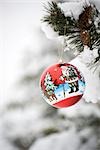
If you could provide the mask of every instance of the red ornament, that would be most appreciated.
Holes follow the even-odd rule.
[[[40,85],[43,96],[43,97],[46,101],[48,103],[53,106],[57,108],[61,108],[70,106],[76,103],[80,100],[83,95],[85,88],[85,83],[84,78],[78,69],[74,66],[70,64],[64,63],[58,63],[60,64],[55,64],[47,68],[43,73],[40,80]]]

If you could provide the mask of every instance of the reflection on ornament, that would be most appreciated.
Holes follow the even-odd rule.
[[[84,93],[85,87],[85,83],[84,78],[79,70],[74,66],[70,64],[64,63],[58,63],[60,64],[55,64],[47,68],[43,73],[40,80],[40,84],[41,90],[43,97],[46,101],[48,103],[53,106],[57,108],[61,108],[70,106],[76,103],[80,100]]]

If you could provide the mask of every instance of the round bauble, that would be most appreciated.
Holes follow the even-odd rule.
[[[76,103],[80,100],[84,93],[85,87],[85,82],[84,78],[82,74],[76,67],[71,64],[65,63],[60,63],[49,66],[46,70],[45,70],[41,76],[40,81],[40,86],[43,97],[46,101],[48,103],[53,106],[57,108],[61,108],[68,107]]]

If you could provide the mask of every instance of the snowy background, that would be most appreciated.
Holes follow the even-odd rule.
[[[0,0],[0,55],[0,65],[1,69],[0,76],[0,139],[0,149],[5,150],[66,150],[100,150],[100,91],[100,83],[99,76],[100,68],[94,73],[87,68],[84,63],[80,61],[80,58],[71,59],[75,57],[72,53],[66,52],[64,58],[67,62],[71,60],[74,65],[75,65],[81,70],[85,77],[87,84],[86,90],[83,98],[80,102],[73,106],[68,108],[60,109],[59,110],[51,107],[42,99],[41,94],[39,88],[39,79],[41,74],[46,67],[58,61],[58,51],[61,47],[61,44],[58,39],[54,38],[49,38],[44,31],[41,26],[41,19],[44,13],[43,8],[43,3],[46,3],[47,0]],[[100,8],[100,4],[99,0],[90,0],[95,3],[98,8]],[[80,0],[71,0],[74,4],[80,2]],[[87,103],[92,101],[94,103]]]

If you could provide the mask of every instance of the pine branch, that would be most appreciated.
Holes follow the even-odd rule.
[[[54,31],[59,33],[59,35],[64,35],[64,28],[63,28],[66,24],[66,18],[64,14],[61,10],[62,9],[58,8],[57,4],[55,2],[49,3],[48,1],[48,7],[44,6],[46,7],[44,7],[45,9],[48,14],[45,16],[44,17],[42,20],[43,22],[47,22],[49,24],[53,27]]]
[[[54,31],[58,33],[58,35],[62,35],[64,36],[66,35],[68,41],[71,46],[73,45],[79,52],[82,52],[84,48],[84,44],[85,45],[89,46],[91,50],[94,48],[100,49],[100,12],[96,9],[96,7],[92,5],[84,7],[84,11],[79,15],[79,19],[77,20],[76,21],[72,13],[72,16],[65,16],[63,11],[58,7],[57,3],[53,2],[48,2],[48,6],[44,6],[45,10],[47,13],[48,14],[44,16],[42,20],[43,22],[47,22],[54,30]],[[97,61],[99,61],[100,59],[100,54],[96,60]],[[97,23],[96,20],[96,19],[99,20]],[[70,49],[72,49],[71,47]]]
[[[57,3],[53,2],[49,3],[48,1],[48,7],[46,6],[44,6],[45,10],[47,13],[46,17],[45,15],[44,18],[41,20],[44,22],[46,22],[51,25],[55,32],[58,32],[59,35],[68,35],[69,33],[73,33],[78,32],[76,29],[76,23],[75,19],[69,16],[67,17],[65,16],[63,11],[58,7]]]

